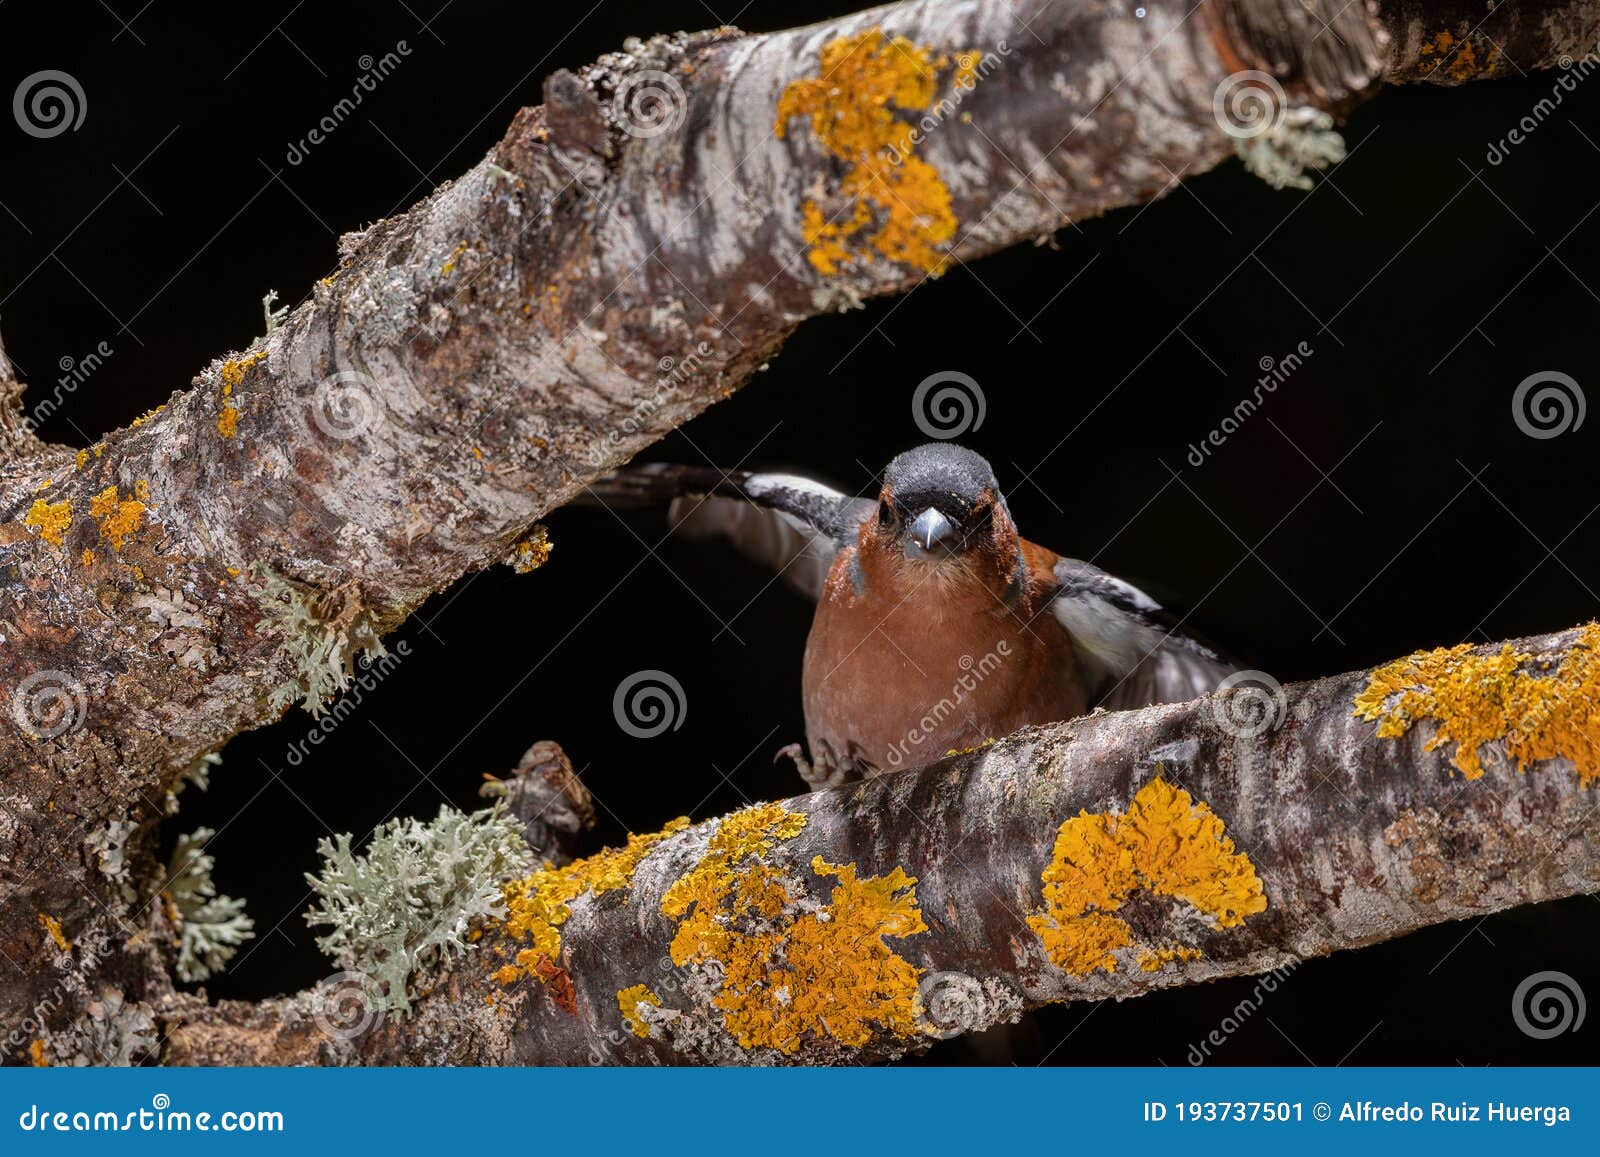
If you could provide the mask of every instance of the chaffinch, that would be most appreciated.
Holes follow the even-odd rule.
[[[724,537],[741,553],[776,570],[789,585],[817,602],[803,662],[803,696],[809,759],[796,743],[784,749],[811,786],[820,787],[925,764],[955,749],[968,749],[1027,725],[1070,719],[1097,708],[1120,709],[1187,700],[1214,689],[1235,667],[1188,632],[1145,593],[1085,562],[1057,555],[1020,537],[988,461],[969,449],[939,441],[907,451],[889,462],[876,501],[851,497],[803,476],[656,464],[627,468],[596,484],[594,496],[613,507],[671,501],[670,518],[678,532],[697,538]]]

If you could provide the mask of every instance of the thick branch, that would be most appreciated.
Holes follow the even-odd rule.
[[[1519,773],[1493,741],[1482,749],[1488,773],[1468,780],[1451,763],[1471,764],[1452,742],[1427,751],[1432,724],[1419,724],[1401,739],[1382,738],[1352,708],[1372,676],[1364,672],[1289,687],[1264,716],[1249,711],[1248,688],[1182,705],[1095,716],[1025,732],[969,755],[787,802],[806,819],[803,829],[733,871],[748,880],[765,867],[788,881],[792,909],[841,913],[835,878],[812,873],[812,858],[854,866],[863,880],[901,868],[916,878],[915,901],[928,928],[883,941],[920,972],[917,1022],[893,1027],[891,985],[873,991],[882,1017],[862,1043],[843,1043],[818,1019],[793,1042],[793,1051],[741,1047],[726,1028],[718,976],[734,974],[735,958],[716,968],[672,964],[670,946],[683,923],[661,911],[669,888],[703,863],[718,821],[669,836],[645,855],[625,890],[578,897],[561,932],[561,961],[576,991],[576,1011],[563,1010],[550,987],[527,979],[486,1005],[505,946],[493,940],[438,981],[414,1018],[346,1039],[316,1029],[319,995],[306,994],[271,1005],[173,1009],[170,1062],[278,1063],[309,1061],[525,1064],[860,1061],[925,1047],[936,1033],[976,1030],[1044,1003],[1129,997],[1162,988],[1274,970],[1304,959],[1387,940],[1428,925],[1600,889],[1600,814],[1570,761],[1552,758]],[[1180,788],[1216,815],[1262,885],[1265,907],[1232,926],[1207,915],[1204,881],[1175,897],[1137,889],[1115,913],[1128,927],[1128,943],[1110,952],[1116,967],[1061,967],[1028,917],[1045,909],[1042,882],[1063,823],[1081,814],[1124,816],[1157,778]],[[1595,676],[1594,635],[1569,632],[1516,644],[1533,656],[1522,665],[1540,679],[1557,663],[1576,688]],[[842,1008],[857,999],[867,955],[841,943],[829,977]],[[644,983],[661,999],[641,1039],[623,1023],[617,992]],[[1228,866],[1175,827],[1165,833],[1200,873]],[[797,998],[804,981],[778,964],[761,999],[777,1008],[788,985]],[[1586,718],[1581,700],[1521,728],[1555,728]],[[790,923],[782,950],[793,955],[803,932]]]

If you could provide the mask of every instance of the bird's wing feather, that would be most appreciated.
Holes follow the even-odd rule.
[[[1079,560],[1061,559],[1053,567],[1057,588],[1051,607],[1057,620],[1072,638],[1079,662],[1090,685],[1090,704],[1114,710],[1190,700],[1215,689],[1237,667],[1194,635],[1180,630],[1177,621],[1140,589]]]
[[[795,475],[738,471],[725,473],[716,469],[662,464],[650,464],[624,469],[592,484],[590,497],[614,508],[669,504],[669,520],[675,531],[693,539],[726,538],[740,554],[777,572],[796,592],[818,599],[837,550],[853,541],[858,524],[875,510],[872,501],[852,498],[815,481]]]

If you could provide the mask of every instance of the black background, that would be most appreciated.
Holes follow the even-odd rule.
[[[861,311],[810,322],[751,386],[654,449],[652,458],[797,469],[861,490],[891,454],[919,441],[910,393],[927,374],[958,369],[982,384],[988,414],[967,441],[992,459],[1026,535],[1139,582],[1237,655],[1286,682],[1362,667],[1415,648],[1544,632],[1591,619],[1600,582],[1593,462],[1597,418],[1552,441],[1525,437],[1511,419],[1511,392],[1530,373],[1563,370],[1591,389],[1596,322],[1600,80],[1589,79],[1497,167],[1485,151],[1553,88],[1551,74],[1468,86],[1386,91],[1345,126],[1353,156],[1312,194],[1272,190],[1233,163],[1180,185],[1161,201],[1078,224]],[[80,447],[163,400],[213,357],[255,337],[268,288],[293,304],[336,265],[335,236],[402,208],[477,161],[554,67],[578,67],[632,35],[732,22],[759,31],[845,11],[853,5],[676,2],[561,5],[412,2],[205,7],[109,2],[0,7],[0,96],[38,69],[65,69],[84,87],[88,115],[78,131],[39,141],[0,119],[0,308],[7,347],[36,400],[102,341],[113,353],[42,427],[44,437]],[[727,553],[661,540],[657,521],[572,511],[552,516],[553,561],[531,576],[484,572],[429,603],[399,634],[411,653],[329,740],[296,766],[287,753],[313,726],[301,712],[230,744],[209,794],[188,793],[170,834],[209,824],[223,890],[248,896],[260,935],[209,992],[248,998],[301,987],[329,971],[302,920],[316,837],[474,801],[483,773],[505,773],[534,738],[561,740],[602,805],[598,844],[687,812],[698,819],[800,787],[770,753],[802,735],[797,685],[809,607]],[[1596,1059],[1596,1025],[1544,1042],[1515,1029],[1510,993],[1528,973],[1557,968],[1600,994],[1600,902],[1582,896],[1303,965],[1213,1055],[1214,1063],[1547,1063]],[[1045,1010],[1015,1032],[939,1046],[930,1060],[1178,1064],[1254,987],[1244,979],[1116,1003]],[[688,696],[683,727],[651,741],[629,738],[612,719],[612,691],[642,667],[671,671]],[[1304,340],[1315,352],[1236,434],[1197,468],[1185,457],[1253,386],[1261,358],[1281,358]],[[405,40],[411,55],[303,164],[285,157],[376,58]]]

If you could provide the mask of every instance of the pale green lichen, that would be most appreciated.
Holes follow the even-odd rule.
[[[310,926],[330,928],[316,943],[344,969],[358,971],[370,979],[379,1010],[405,1014],[410,1008],[409,978],[419,970],[470,950],[475,926],[507,915],[503,882],[526,871],[532,862],[521,820],[499,806],[469,814],[445,806],[431,823],[397,818],[380,827],[364,851],[354,851],[350,834],[319,841],[322,872],[305,877],[320,901],[306,915]]]
[[[176,972],[186,982],[202,982],[224,968],[244,942],[254,938],[254,921],[244,913],[245,901],[218,894],[212,875],[216,860],[203,849],[215,833],[212,829],[203,827],[180,837],[167,867],[169,881],[165,894],[180,935]]]
[[[1247,169],[1277,190],[1288,187],[1310,190],[1314,184],[1307,170],[1322,170],[1343,160],[1347,153],[1343,137],[1333,127],[1333,120],[1328,114],[1312,108],[1286,109],[1276,125],[1257,136],[1235,140],[1235,149]]]
[[[364,651],[379,657],[388,654],[352,583],[332,591],[317,591],[276,574],[262,562],[253,563],[250,571],[260,586],[253,594],[266,613],[265,629],[281,638],[277,653],[293,670],[292,677],[274,686],[269,695],[269,708],[280,712],[298,700],[314,717],[321,714],[327,701],[350,686],[357,655]]]

